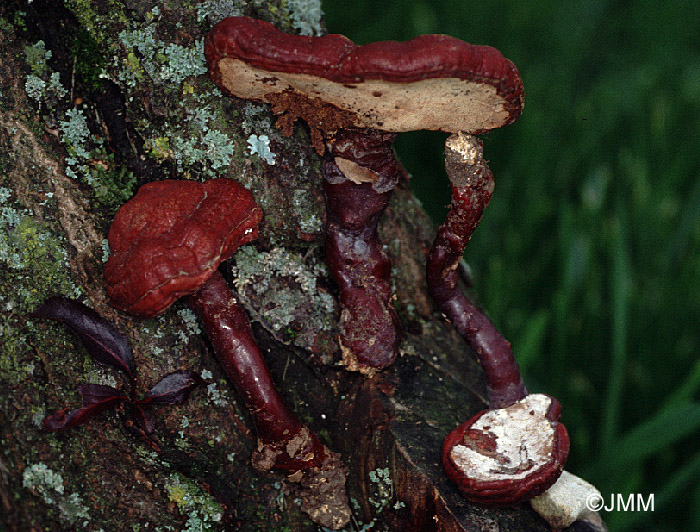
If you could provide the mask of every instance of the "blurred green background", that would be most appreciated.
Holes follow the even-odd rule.
[[[446,33],[476,44],[493,45],[518,66],[524,80],[527,101],[519,122],[485,137],[485,154],[496,177],[495,195],[466,253],[476,284],[474,295],[513,345],[530,390],[555,394],[563,405],[563,418],[573,438],[569,469],[596,484],[608,504],[610,495],[641,494],[645,503],[654,494],[654,512],[613,511],[603,513],[612,531],[700,531],[700,121],[700,2],[676,1],[531,0],[527,2],[444,0],[323,0],[328,32],[345,34],[358,43],[392,39],[405,40],[423,33]],[[413,176],[412,186],[438,224],[450,200],[443,164],[444,133],[401,134],[396,149]]]

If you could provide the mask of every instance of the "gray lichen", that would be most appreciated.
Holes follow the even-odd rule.
[[[321,35],[321,20],[323,13],[320,0],[287,0],[287,6],[292,24],[293,28],[297,30],[300,34],[310,36],[317,36]]]
[[[200,22],[206,21],[211,25],[227,17],[239,16],[243,14],[242,8],[229,0],[205,0],[197,6],[197,21]]]
[[[297,217],[299,228],[303,233],[312,234],[320,234],[323,230],[323,221],[319,215],[318,210],[306,190],[294,190],[292,198],[292,206]]]
[[[190,309],[186,308],[177,311],[178,316],[181,318],[185,328],[178,331],[178,335],[182,343],[188,344],[190,336],[199,335],[201,332],[196,316]]]
[[[155,25],[147,25],[141,28],[132,30],[124,30],[119,33],[119,38],[123,45],[129,50],[126,60],[127,68],[120,68],[121,80],[131,84],[135,84],[140,81],[145,71],[155,85],[172,84],[178,86],[187,78],[191,76],[195,77],[206,73],[206,62],[204,56],[203,40],[196,41],[192,47],[186,47],[173,43],[166,43],[157,38]],[[138,56],[133,51],[138,51]]]
[[[181,514],[187,516],[187,522],[181,532],[203,532],[219,530],[223,514],[221,506],[208,494],[193,482],[181,475],[174,473],[166,480],[165,485],[169,500],[177,506]]]
[[[277,338],[283,342],[307,349],[319,355],[324,362],[329,363],[336,348],[332,335],[336,328],[335,300],[318,282],[319,278],[325,278],[328,274],[325,263],[280,247],[261,253],[251,246],[243,246],[234,257],[236,266],[232,267],[236,289],[254,319],[258,320]]]
[[[251,134],[247,141],[249,148],[251,154],[255,154],[262,158],[267,164],[274,165],[275,163],[275,154],[270,149],[270,138],[266,135],[261,135]]]
[[[326,329],[325,319],[334,309],[333,298],[325,291],[319,289],[317,283],[318,276],[327,276],[327,266],[322,262],[307,264],[300,255],[289,250],[279,247],[267,252],[259,253],[251,246],[243,246],[235,256],[235,284],[242,293],[251,290],[264,299],[260,313],[261,317],[268,320],[275,330],[280,330],[299,319],[298,310],[303,307],[310,307],[311,315],[306,318],[314,321],[314,325]],[[289,286],[288,290],[277,291],[268,295],[270,284],[281,279]]]
[[[33,99],[38,101],[43,100],[45,93],[46,87],[46,83],[44,80],[33,74],[30,74],[27,78],[25,85],[25,90],[28,96]]]
[[[59,136],[66,150],[66,165],[65,172],[68,177],[87,183],[92,189],[95,197],[110,210],[130,195],[135,179],[123,168],[117,167],[113,162],[114,156],[105,146],[102,137],[91,133],[85,112],[90,108],[73,107],[73,103],[67,99],[68,92],[61,82],[59,73],[52,71],[47,62],[52,56],[51,50],[46,50],[43,40],[31,46],[25,46],[25,55],[32,72],[26,77],[24,85],[26,94],[36,106],[37,112],[44,120],[47,131]]]
[[[77,164],[80,159],[84,160],[89,158],[89,154],[85,148],[84,144],[90,135],[86,117],[80,109],[75,108],[67,110],[66,115],[67,120],[59,122],[59,129],[61,133],[63,142],[67,145],[73,156],[72,163]]]
[[[88,510],[79,494],[75,492],[66,495],[62,474],[55,472],[42,463],[37,463],[25,468],[23,475],[23,487],[33,491],[41,496],[46,504],[58,508],[62,520],[72,525],[86,526],[90,520]]]

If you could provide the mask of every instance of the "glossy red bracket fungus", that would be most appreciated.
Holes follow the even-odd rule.
[[[375,228],[401,172],[392,149],[394,136],[389,133],[422,129],[478,133],[515,121],[521,111],[522,85],[517,69],[494,48],[472,45],[445,35],[424,35],[406,42],[385,41],[359,46],[340,34],[312,37],[285,34],[266,22],[245,17],[232,17],[217,23],[206,38],[205,49],[211,79],[228,93],[241,98],[270,103],[279,117],[277,125],[288,135],[296,118],[302,118],[309,126],[313,143],[319,154],[325,153],[324,169],[328,216],[327,263],[341,291],[341,347],[346,366],[370,374],[390,364],[396,356],[399,341],[398,322],[391,300],[389,265],[381,250]]]
[[[450,433],[443,444],[443,464],[447,474],[469,501],[489,505],[511,505],[522,502],[542,493],[554,484],[563,471],[569,448],[569,439],[564,425],[557,421],[560,413],[560,405],[554,398],[540,394],[532,394],[506,407],[482,411]]]
[[[285,34],[266,22],[245,17],[231,17],[217,23],[206,38],[205,47],[210,76],[216,84],[237,97],[278,104],[280,99],[294,99],[313,107],[302,115],[311,127],[326,132],[349,127],[378,129],[390,132],[421,130],[480,133],[511,123],[518,118],[522,108],[522,84],[517,68],[492,47],[472,45],[447,35],[423,35],[405,42],[385,41],[359,46],[342,35],[311,37]],[[306,119],[317,113],[314,123]]]
[[[254,421],[258,436],[258,448],[253,457],[253,465],[260,470],[278,469],[290,473],[290,479],[299,484],[302,507],[315,522],[330,528],[341,528],[349,521],[350,513],[345,492],[345,469],[338,454],[332,452],[321,443],[317,436],[308,430],[288,407],[276,389],[254,338],[244,310],[218,270],[219,264],[227,259],[242,245],[256,238],[262,213],[249,191],[234,181],[226,179],[213,179],[203,183],[171,180],[151,183],[142,186],[134,197],[117,211],[108,236],[111,253],[105,269],[109,295],[115,307],[134,315],[152,317],[162,312],[180,297],[187,296],[191,307],[199,317],[222,366],[240,394]]]

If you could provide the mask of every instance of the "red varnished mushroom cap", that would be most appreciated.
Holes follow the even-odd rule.
[[[226,260],[242,245],[256,238],[262,212],[255,202],[251,193],[235,181],[227,179],[213,179],[202,183],[192,181],[170,180],[149,183],[142,186],[134,197],[117,211],[108,236],[110,255],[104,270],[108,285],[108,293],[115,307],[135,315],[156,316],[180,297],[195,292],[212,274],[222,261]]]
[[[238,97],[269,102],[273,96],[289,90],[311,99],[317,98],[350,114],[353,125],[395,132],[423,129],[477,133],[506,125],[519,118],[523,103],[522,81],[516,67],[492,47],[472,45],[447,35],[424,35],[405,42],[385,41],[359,46],[340,34],[314,37],[285,34],[269,23],[246,17],[231,17],[217,23],[206,38],[205,49],[211,79],[228,92]]]
[[[455,483],[466,499],[476,503],[492,506],[510,505],[525,501],[546,491],[562,473],[569,452],[569,437],[564,425],[558,421],[561,409],[559,403],[552,397],[539,394],[532,394],[505,408],[482,411],[452,431],[447,437],[443,445],[442,460],[447,476]]]
[[[327,35],[320,37],[313,37],[289,34],[276,29],[271,23],[248,17],[230,17],[222,20],[213,27],[205,40],[205,54],[210,65],[223,58],[237,58],[255,67],[265,70],[279,72],[296,72],[324,77],[326,72],[337,68],[343,56],[357,47],[351,40],[341,35]]]

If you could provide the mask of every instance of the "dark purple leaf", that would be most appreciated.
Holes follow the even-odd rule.
[[[138,402],[142,404],[179,404],[183,402],[194,388],[203,382],[201,378],[197,373],[187,370],[178,370],[165,376],[148,391],[143,400]]]
[[[109,386],[90,384],[85,384],[78,387],[82,397],[82,407],[71,411],[69,408],[63,409],[45,417],[42,422],[42,426],[47,430],[53,432],[64,430],[84,424],[93,416],[124,401],[128,401],[128,398],[120,391]]]
[[[113,397],[119,397],[126,398],[124,394],[119,390],[108,385],[90,384],[82,384],[77,388],[82,397],[82,406],[85,407],[101,403],[104,401]]]
[[[155,427],[153,412],[150,406],[142,403],[134,403],[132,410],[132,415],[137,425],[147,434],[151,434]]]
[[[101,316],[97,312],[81,303],[62,296],[55,296],[48,299],[34,311],[31,315],[35,317],[51,319],[61,322],[77,335],[89,353],[95,360],[114,367],[126,373],[133,382],[135,375],[135,365],[132,350],[126,338],[117,330],[113,324]]]

